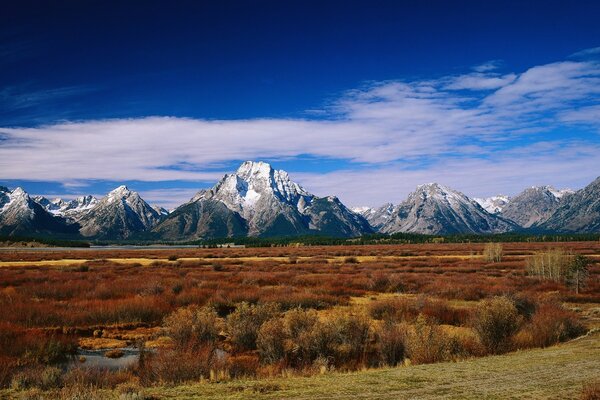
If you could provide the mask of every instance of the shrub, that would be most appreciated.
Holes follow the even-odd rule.
[[[488,352],[494,354],[498,354],[510,350],[512,337],[517,331],[520,325],[521,318],[513,301],[506,297],[496,297],[481,301],[476,308],[471,323],[474,330],[478,335],[481,342]]]
[[[502,260],[503,252],[503,248],[501,243],[487,243],[484,248],[483,253],[484,259],[488,262],[499,262]]]
[[[230,377],[235,378],[251,377],[255,376],[257,371],[259,367],[259,363],[258,356],[253,354],[241,354],[243,355],[230,356],[227,360],[226,367]]]
[[[321,342],[321,348],[325,351],[319,354],[331,358],[336,366],[344,366],[352,368],[365,364],[369,344],[371,337],[371,326],[369,318],[364,314],[359,313],[355,314],[351,314],[346,311],[340,310],[334,310],[330,316],[325,320],[323,324],[316,324],[320,329],[315,332]]]
[[[409,298],[389,298],[371,302],[369,305],[369,313],[372,318],[390,322],[397,322],[413,320],[419,313],[415,301]]]
[[[278,313],[278,307],[273,303],[253,305],[243,302],[238,304],[234,312],[228,315],[226,321],[227,333],[232,344],[239,350],[252,350],[256,349],[256,342],[259,330],[263,323],[270,319]]]
[[[346,257],[344,260],[345,263],[354,264],[360,263],[356,257],[350,256],[351,257]]]
[[[594,380],[596,381],[589,382],[585,384],[584,383],[583,389],[581,395],[581,399],[584,400],[600,400],[600,380]]]
[[[59,368],[53,367],[47,367],[43,368],[28,368],[14,375],[11,382],[11,387],[16,390],[22,390],[34,387],[46,390],[52,389],[60,387],[62,372]]]
[[[272,364],[282,360],[285,356],[285,341],[288,336],[284,328],[283,322],[281,318],[274,318],[264,323],[259,330],[257,338],[257,347],[260,357],[263,362]]]
[[[214,309],[207,307],[200,307],[194,305],[187,307],[178,309],[165,318],[163,325],[168,334],[178,347],[189,347],[190,345],[214,343],[218,338],[221,323]]]
[[[162,349],[153,354],[149,354],[144,357],[143,365],[140,365],[138,373],[142,384],[147,385],[155,383],[177,383],[195,380],[209,377],[211,369],[215,368],[216,364],[214,349],[211,347],[194,347],[186,349]]]
[[[574,338],[584,333],[585,329],[578,319],[576,314],[570,311],[564,309],[561,305],[553,303],[543,303],[538,308],[531,320],[522,330],[517,337],[519,347],[545,347]]]
[[[412,363],[419,364],[433,363],[448,360],[450,356],[450,339],[442,330],[440,326],[432,323],[423,315],[419,315],[414,325],[411,329],[407,329],[405,344],[406,348],[406,353]]]
[[[378,357],[381,365],[395,366],[399,364],[404,360],[405,352],[406,330],[402,325],[387,322],[381,325],[376,331],[376,340]]]

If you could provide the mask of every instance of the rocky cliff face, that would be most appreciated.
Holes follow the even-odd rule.
[[[498,233],[510,231],[518,228],[515,224],[500,217],[489,213],[482,208],[478,203],[459,192],[436,183],[419,186],[416,191],[410,194],[407,200],[395,207],[390,218],[379,230],[384,233],[408,232],[426,234],[437,234]]]
[[[563,197],[559,205],[552,214],[543,222],[536,226],[542,229],[553,232],[580,233],[600,233],[600,177],[583,189]]]
[[[49,213],[41,206],[37,203],[21,188],[17,188],[11,191],[8,188],[0,187],[0,234],[4,235],[25,236],[42,234],[53,235],[69,235],[76,234],[77,230],[76,226],[69,225],[63,218],[56,217]]]
[[[565,195],[571,193],[567,190],[561,191],[557,190],[550,186],[542,186],[540,187],[532,187],[525,190],[513,198],[502,210],[501,215],[513,221],[522,227],[526,228],[543,223],[556,211]]]
[[[319,198],[311,194],[299,185],[291,180],[285,171],[275,170],[267,163],[247,161],[243,163],[235,173],[226,175],[212,189],[199,192],[191,201],[177,209],[153,230],[162,237],[169,238],[181,237],[185,232],[196,237],[216,237],[217,232],[226,232],[228,236],[242,235],[257,236],[282,236],[317,233],[339,236],[355,236],[372,231],[365,219],[346,208],[338,199],[333,197]],[[217,229],[218,221],[225,223],[224,227]]]
[[[78,220],[80,227],[80,232],[83,236],[101,239],[122,239],[130,237],[136,233],[148,230],[154,226],[160,219],[159,214],[139,196],[137,192],[131,191],[125,186],[121,186],[110,192],[106,197],[100,200]]]

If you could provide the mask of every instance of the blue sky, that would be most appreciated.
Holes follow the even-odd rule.
[[[123,182],[142,193],[149,201],[171,207],[188,199],[199,188],[207,187],[246,159],[269,161],[318,195],[336,194],[349,205],[373,205],[401,201],[419,183],[437,181],[474,196],[513,194],[530,185],[581,188],[600,174],[600,3],[585,1],[451,1],[301,1],[203,1],[59,2],[21,1],[3,5],[0,14],[0,185],[21,186],[33,194],[69,197],[88,193],[101,195]]]

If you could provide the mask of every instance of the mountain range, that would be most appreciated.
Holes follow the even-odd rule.
[[[600,177],[580,191],[557,190],[550,186],[532,187],[513,197],[499,195],[488,198],[470,198],[461,192],[436,183],[420,185],[402,202],[396,205],[389,203],[376,208],[360,207],[349,209],[335,196],[317,197],[292,180],[285,171],[273,169],[268,163],[246,161],[233,173],[227,174],[212,188],[200,191],[187,202],[171,211],[149,204],[136,192],[124,186],[118,187],[100,199],[90,196],[82,196],[70,201],[28,195],[21,187],[11,190],[0,186],[0,234],[20,236],[45,235],[102,240],[140,239],[173,241],[244,236],[268,237],[318,234],[339,237],[354,237],[377,232],[387,234],[406,232],[426,234],[487,234],[517,231],[585,233],[600,233]]]

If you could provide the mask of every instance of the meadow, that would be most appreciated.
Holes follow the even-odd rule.
[[[403,390],[426,390],[421,384],[427,381],[419,371],[439,371],[441,380],[450,365],[475,365],[518,356],[526,363],[524,354],[539,354],[540,360],[560,342],[568,342],[600,327],[600,242],[553,243],[456,243],[344,246],[295,246],[260,248],[46,249],[8,249],[0,251],[0,386],[8,397],[75,398],[84,391],[87,397],[117,395],[134,398],[178,398],[172,393],[186,393],[182,398],[211,397],[239,397],[256,386],[257,396],[319,398],[318,389],[306,389],[330,379],[360,382],[398,375],[408,377],[389,390],[388,396],[397,398]],[[584,353],[593,355],[598,346],[597,335],[591,332],[583,342],[589,348],[570,361],[586,364],[586,373],[557,382],[573,393],[595,383]],[[97,351],[109,358],[119,358],[127,351],[136,352],[136,362],[122,368],[92,366],[82,351]],[[466,374],[460,380],[461,390],[468,391],[469,379],[479,379]],[[559,367],[548,358],[548,368]],[[382,385],[378,397],[387,397]],[[280,392],[289,386],[297,392]],[[226,396],[220,389],[235,390]],[[173,384],[182,390],[169,391]]]

